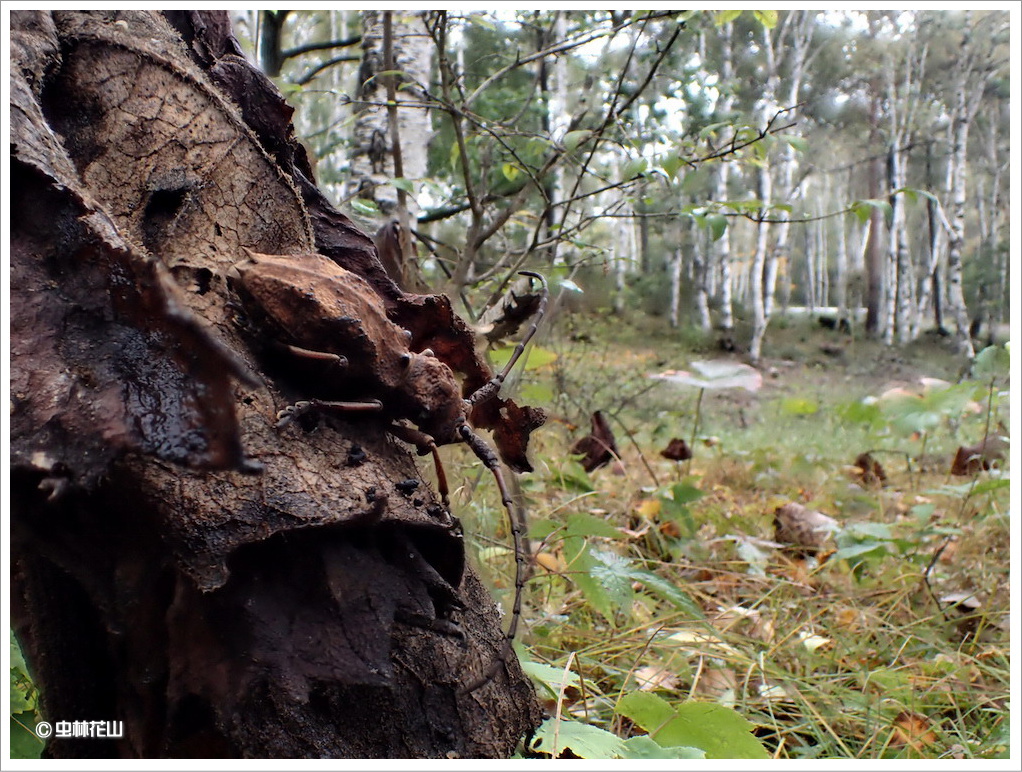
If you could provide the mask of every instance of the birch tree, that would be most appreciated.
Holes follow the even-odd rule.
[[[916,47],[910,39],[905,45],[904,57],[900,64],[892,61],[884,68],[886,79],[888,134],[888,181],[890,192],[891,213],[885,272],[884,342],[891,346],[895,339],[902,345],[912,338],[912,324],[914,284],[914,265],[910,253],[905,206],[905,193],[899,191],[908,185],[908,157],[919,104],[920,82],[924,73],[927,50],[925,44]]]
[[[385,217],[394,214],[398,203],[398,188],[388,184],[396,175],[415,180],[426,175],[426,147],[431,134],[429,112],[422,99],[430,81],[432,50],[421,12],[373,11],[362,11],[362,58],[358,76],[359,88],[354,134],[355,150],[352,155],[351,192],[376,203]],[[388,89],[389,76],[381,73],[400,71],[393,89]],[[400,105],[389,105],[392,91],[400,101]],[[392,27],[389,36],[386,31],[388,16]],[[388,58],[388,37],[392,54]],[[392,119],[396,111],[396,126]]]
[[[962,28],[962,34],[951,80],[951,92],[954,96],[950,107],[951,123],[951,140],[949,166],[950,199],[947,276],[949,313],[955,321],[956,343],[960,352],[971,359],[974,353],[970,332],[970,322],[963,292],[963,262],[967,205],[968,143],[970,128],[982,101],[986,85],[997,69],[994,46],[1007,27],[1007,20],[988,15],[974,23],[972,11],[965,11]]]

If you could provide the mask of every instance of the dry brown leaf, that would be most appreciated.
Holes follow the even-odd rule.
[[[790,545],[790,551],[796,554],[814,555],[821,550],[839,527],[837,520],[795,502],[790,502],[777,508],[774,513],[775,541]]]
[[[741,606],[731,606],[720,611],[713,621],[715,626],[721,631],[736,630],[744,633],[750,637],[769,643],[774,639],[775,631],[772,620],[764,618],[757,609],[747,609]]]
[[[892,725],[893,732],[891,741],[891,745],[909,745],[918,750],[925,745],[932,745],[938,739],[930,721],[926,716],[912,711],[902,711],[895,719]]]
[[[534,557],[535,563],[550,573],[562,573],[565,569],[565,564],[562,556],[549,552],[537,552]]]
[[[954,562],[955,557],[958,549],[959,539],[956,537],[948,541],[941,552],[938,559],[942,563],[948,564]]]
[[[951,465],[950,474],[958,476],[968,476],[976,474],[981,470],[989,470],[994,462],[1002,460],[1008,444],[1001,435],[991,435],[973,446],[962,446],[958,448]]]
[[[681,534],[680,529],[677,523],[673,521],[668,521],[660,524],[659,529],[662,534],[670,538],[679,538]]]
[[[885,471],[881,465],[867,452],[858,454],[854,462],[855,467],[859,469],[859,477],[864,486],[871,487],[877,487],[885,485],[887,480],[887,476]]]
[[[850,607],[844,607],[834,611],[834,622],[836,626],[850,632],[856,632],[860,630],[864,627],[865,621],[864,614],[858,609]]]
[[[588,474],[607,464],[619,456],[614,437],[607,420],[601,411],[597,410],[591,416],[591,433],[575,442],[570,451],[571,455],[582,455],[581,464]]]
[[[713,700],[725,703],[733,703],[735,691],[737,686],[737,676],[733,670],[726,668],[711,668],[703,671],[698,681],[694,684],[693,692]]]
[[[638,669],[634,672],[635,679],[641,691],[651,691],[657,689],[671,690],[676,688],[678,684],[678,676],[665,668],[658,666],[645,666]]]
[[[667,459],[677,461],[687,460],[692,458],[692,452],[687,442],[681,438],[672,438],[665,449],[660,452],[661,456]]]

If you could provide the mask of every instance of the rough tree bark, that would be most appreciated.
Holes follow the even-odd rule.
[[[225,276],[246,249],[273,254],[321,253],[370,282],[391,319],[408,330],[414,350],[430,347],[475,389],[489,377],[473,351],[471,334],[443,296],[405,295],[384,274],[371,243],[316,190],[304,151],[292,138],[289,109],[269,81],[242,58],[224,12],[14,11],[11,38],[11,445],[12,619],[42,691],[42,710],[49,720],[122,719],[124,738],[52,740],[45,753],[53,757],[486,757],[507,755],[541,717],[534,693],[514,658],[491,682],[471,694],[460,689],[488,667],[504,643],[496,609],[465,560],[460,525],[425,485],[396,484],[420,478],[412,454],[387,433],[387,413],[349,420],[332,417],[276,430],[276,411],[306,395],[305,383],[263,372],[258,334],[240,326]],[[492,429],[506,461],[522,469],[525,438],[501,423],[541,423],[537,413],[502,400],[474,423]]]

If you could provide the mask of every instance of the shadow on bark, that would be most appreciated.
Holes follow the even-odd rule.
[[[319,194],[304,149],[293,139],[289,109],[270,82],[242,58],[225,12],[17,11],[11,14],[12,237],[11,246],[11,400],[12,618],[42,692],[42,710],[49,721],[122,720],[123,739],[52,739],[45,753],[52,757],[505,757],[541,717],[532,688],[515,661],[477,693],[459,692],[490,664],[504,643],[495,607],[465,559],[460,525],[423,483],[412,492],[400,482],[420,477],[411,454],[385,431],[393,416],[333,417],[276,430],[275,413],[303,395],[301,385],[266,376],[238,327],[225,274],[249,250],[269,254],[322,253],[370,282],[390,318],[410,331],[416,351],[431,346],[474,389],[490,376],[475,352],[471,333],[443,297],[406,295],[385,276],[371,241]],[[473,417],[477,426],[494,429],[505,461],[524,470],[528,431],[543,419],[537,411],[502,402]],[[502,423],[509,414],[528,427],[523,436]]]

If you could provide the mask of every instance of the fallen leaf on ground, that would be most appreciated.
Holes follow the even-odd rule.
[[[774,513],[775,541],[789,545],[789,550],[795,554],[816,555],[839,528],[838,522],[832,518],[795,502],[791,502],[777,508]]]
[[[668,690],[675,689],[678,684],[678,676],[663,667],[653,666],[645,666],[637,669],[634,673],[634,677],[641,691],[651,691],[657,689],[664,689]]]
[[[670,460],[679,461],[687,460],[692,458],[692,452],[687,442],[681,438],[672,438],[665,449],[660,452],[661,456]]]
[[[924,745],[930,745],[936,742],[937,738],[930,721],[926,716],[912,711],[902,711],[895,719],[892,726],[893,731],[891,745],[910,745],[918,750]]]

